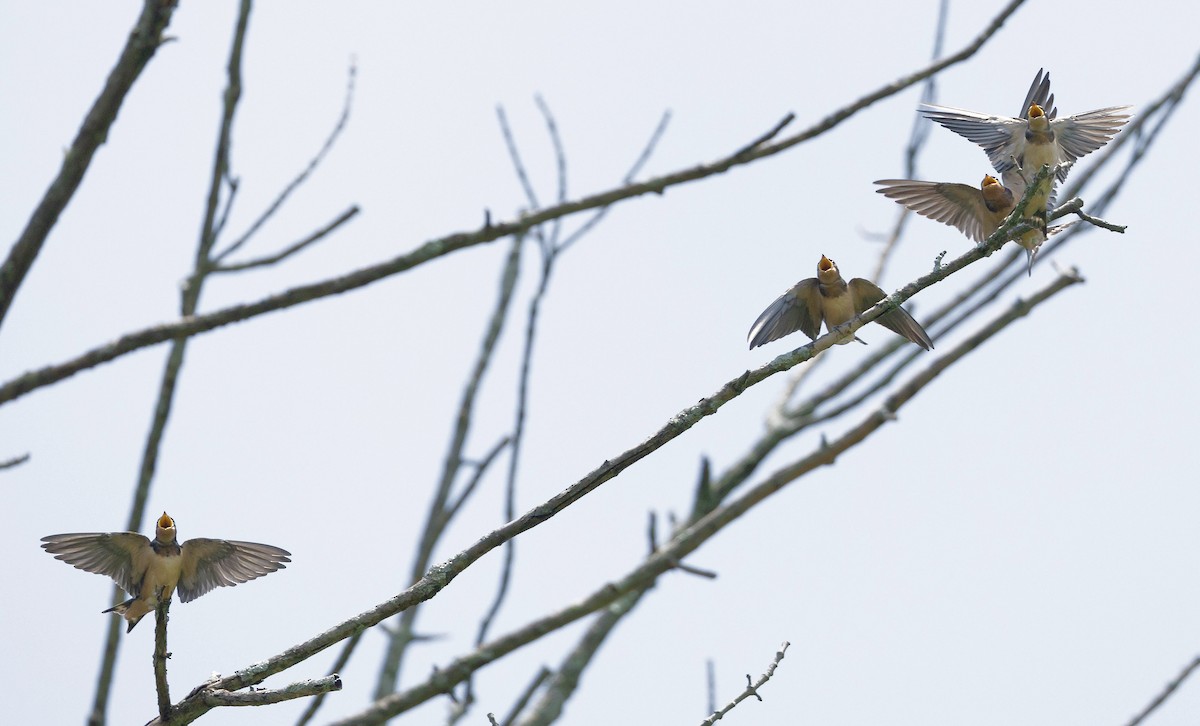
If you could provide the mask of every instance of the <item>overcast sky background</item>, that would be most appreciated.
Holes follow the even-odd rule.
[[[1195,439],[1200,413],[1191,313],[1200,246],[1193,218],[1200,104],[1194,89],[1106,217],[1130,230],[1077,237],[1059,259],[1087,277],[950,370],[867,443],[770,499],[688,559],[721,575],[714,582],[671,572],[612,636],[569,704],[564,723],[697,723],[706,716],[705,659],[715,659],[719,704],[764,670],[782,640],[793,643],[760,702],[743,702],[727,719],[750,724],[1125,723],[1200,650],[1200,492]],[[673,119],[642,179],[730,154],[794,110],[797,130],[927,62],[938,2],[923,2],[759,3],[260,3],[251,18],[232,160],[241,185],[229,228],[238,234],[313,155],[339,116],[350,58],[359,72],[350,125],[322,168],[242,257],[266,253],[302,237],[356,202],[364,212],[338,234],[278,268],[210,279],[200,306],[207,312],[396,256],[433,237],[513,216],[524,204],[497,127],[495,105],[504,104],[543,201],[553,199],[554,161],[532,96],[540,92],[556,115],[568,156],[571,198],[616,186],[666,108]],[[455,254],[360,290],[209,333],[191,341],[148,510],[173,514],[181,535],[266,541],[294,553],[286,571],[172,609],[170,677],[175,701],[208,676],[259,661],[393,595],[405,586],[412,551],[508,244],[505,240]],[[521,511],[546,499],[740,373],[805,342],[799,335],[748,353],[744,334],[761,309],[829,254],[848,277],[870,275],[879,247],[862,233],[888,229],[898,207],[873,192],[872,180],[899,176],[919,87],[871,107],[815,141],[730,173],[622,204],[558,264],[541,322],[518,497]],[[0,381],[178,315],[179,283],[191,270],[216,135],[235,3],[183,3],[167,32],[172,36],[140,78],[0,329]],[[7,684],[6,723],[80,723],[92,703],[111,583],[56,562],[37,547],[43,534],[123,529],[167,346],[153,347],[36,392],[0,409],[0,460],[28,451],[32,461],[0,475],[4,500],[0,682]],[[1195,61],[1200,11],[1186,3],[1136,6],[1114,0],[1030,1],[977,56],[941,75],[939,103],[1012,115],[1039,66],[1050,70],[1061,115],[1155,99]],[[644,556],[647,510],[686,512],[701,454],[723,470],[759,433],[784,377],[756,387],[558,517],[519,538],[516,576],[495,635],[579,599]],[[0,31],[0,241],[16,240],[139,14],[140,3],[5,2]],[[466,651],[499,572],[498,551],[464,573],[421,614],[421,631],[450,636],[412,651],[402,686]],[[556,665],[585,620],[481,672],[472,724],[506,711],[540,664]],[[143,723],[154,715],[151,620],[124,638],[109,714],[112,724]],[[510,427],[522,323],[512,323],[488,378],[468,453],[479,455]],[[928,271],[937,252],[962,253],[969,243],[952,229],[917,218],[881,285],[889,291]],[[946,130],[933,130],[919,177],[976,184],[988,168],[985,154]],[[385,640],[369,631],[319,722],[360,711],[373,688]],[[502,522],[500,478],[493,476],[437,554],[447,558]],[[955,52],[981,32],[1001,2],[951,4],[945,50]],[[215,710],[205,724],[293,723],[304,703]],[[1187,683],[1153,719],[1155,726],[1197,722],[1200,683]],[[328,673],[336,648],[268,681],[273,686]],[[513,322],[521,320],[538,271],[529,247]],[[1055,273],[1041,265],[995,308],[1046,285]],[[767,462],[767,473],[817,444],[814,431]],[[440,723],[447,701],[438,698],[406,716],[413,723]],[[830,374],[865,352],[856,346],[835,349]],[[916,296],[917,319],[953,286]],[[882,344],[891,334],[871,325],[861,337]],[[824,428],[831,438],[858,418]]]

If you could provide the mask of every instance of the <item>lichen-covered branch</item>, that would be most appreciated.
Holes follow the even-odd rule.
[[[737,498],[717,508],[676,532],[669,542],[620,579],[606,584],[582,600],[492,641],[440,668],[425,682],[377,701],[359,714],[338,722],[339,726],[367,726],[381,723],[442,693],[447,693],[480,668],[541,637],[613,603],[634,590],[651,586],[660,575],[675,568],[676,564],[733,521],[804,474],[834,462],[838,456],[866,440],[872,433],[886,424],[897,420],[896,412],[945,370],[1012,323],[1020,319],[1062,290],[1083,281],[1076,273],[1062,274],[1051,284],[1026,300],[1020,300],[981,329],[939,357],[885,399],[883,404],[842,436],[822,444],[811,454],[778,470]],[[255,667],[247,675],[253,678],[264,672],[278,672],[274,658]],[[456,560],[472,556],[466,550],[438,569],[439,582],[450,574],[444,567],[453,567]],[[525,515],[535,517],[539,510],[553,508],[551,501]],[[479,541],[476,547],[496,534],[498,530]],[[309,647],[304,643],[288,653]],[[520,520],[507,526],[518,526]]]

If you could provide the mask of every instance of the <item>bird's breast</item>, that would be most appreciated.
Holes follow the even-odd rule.
[[[826,323],[827,329],[840,325],[855,317],[856,313],[851,295],[843,289],[828,295],[823,287],[821,300],[823,317]]]
[[[183,563],[183,558],[177,548],[173,549],[162,548],[164,550],[155,552],[148,559],[145,573],[142,580],[143,586],[140,594],[143,599],[150,599],[154,597],[159,588],[163,588],[163,598],[169,598],[173,592],[181,575]]]

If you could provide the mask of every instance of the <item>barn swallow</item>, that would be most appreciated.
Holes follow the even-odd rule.
[[[774,301],[755,321],[748,334],[751,349],[772,341],[798,330],[815,340],[820,333],[822,320],[829,330],[856,317],[886,297],[884,291],[870,281],[860,278],[852,278],[848,283],[842,278],[834,261],[822,255],[817,267],[817,277],[802,280]],[[926,350],[933,349],[931,340],[919,324],[900,306],[874,320]],[[855,338],[849,338],[839,343],[846,343]]]
[[[978,188],[956,183],[892,179],[878,180],[874,183],[882,187],[876,191],[917,213],[939,222],[955,227],[976,243],[983,242],[1000,226],[1013,210],[1016,202],[1013,192],[1005,187],[994,176],[986,175]]]
[[[164,512],[157,521],[154,541],[134,532],[60,534],[43,537],[43,548],[58,559],[86,571],[111,577],[131,598],[103,612],[115,612],[128,622],[127,632],[131,631],[144,616],[154,610],[161,601],[169,600],[177,588],[182,602],[189,602],[220,586],[233,586],[284,568],[291,553],[273,546],[248,542],[217,539],[193,538],[179,545],[174,520]]]
[[[875,190],[917,213],[956,228],[978,244],[985,241],[1011,214],[1018,200],[1014,192],[991,175],[985,175],[978,189],[965,184],[891,179],[875,181],[884,188]],[[1027,272],[1031,272],[1031,267],[1037,251],[1047,236],[1047,231],[1039,227],[1025,232],[1014,240],[1027,251]]]
[[[1044,164],[1058,166],[1057,179],[1063,182],[1070,167],[1076,160],[1106,144],[1129,119],[1128,106],[1102,108],[1061,119],[1055,117],[1056,108],[1049,111],[1040,103],[1031,103],[1020,118],[990,116],[972,111],[950,107],[922,104],[919,109],[923,115],[984,148],[995,170],[1003,175],[1018,169],[1026,185]],[[1019,198],[1024,189],[1023,184],[1021,189],[1011,189]],[[1014,187],[1005,177],[1005,186]]]

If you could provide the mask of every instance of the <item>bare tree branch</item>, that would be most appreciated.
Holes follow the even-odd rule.
[[[297,242],[276,253],[244,262],[219,265],[211,268],[210,273],[224,273],[237,272],[259,267],[274,265],[301,251],[311,245],[321,240],[358,214],[361,209],[355,204],[348,209],[324,227],[319,229]]]
[[[241,93],[241,57],[251,9],[250,0],[241,0],[227,64],[227,82],[221,123],[219,129],[204,217],[194,263],[196,274],[181,292],[181,316],[188,317],[196,312],[204,280],[202,270],[207,269],[209,252],[215,240],[214,228],[222,181],[228,176],[230,142],[233,120]],[[141,531],[145,514],[145,507],[156,470],[162,440],[169,419],[179,374],[183,364],[188,338],[178,337],[173,340],[165,363],[149,431],[143,449],[138,478],[125,531]],[[106,624],[105,644],[89,724],[99,726],[104,723],[106,706],[120,644],[120,619],[112,618]],[[112,600],[114,604],[122,599],[121,587],[114,587]]]
[[[618,581],[608,583],[584,599],[492,641],[440,668],[426,682],[378,701],[357,715],[338,722],[339,726],[364,726],[378,724],[440,694],[448,692],[478,669],[543,636],[613,603],[634,590],[650,586],[661,575],[730,523],[802,475],[833,463],[839,455],[860,444],[883,425],[897,420],[896,412],[946,369],[1007,327],[1062,290],[1083,281],[1077,274],[1060,275],[1053,283],[1026,300],[1019,300],[1011,308],[937,359],[898,389],[857,425],[835,440],[824,442],[812,454],[779,469],[756,486],[676,532],[671,541]],[[275,663],[282,655],[226,679],[256,677],[265,671],[276,672]],[[439,580],[447,577],[456,560],[467,555],[465,551],[443,565],[437,574]],[[553,499],[525,516],[553,508]],[[323,638],[334,633],[336,628],[318,637]],[[288,652],[308,647],[303,644]]]
[[[584,670],[591,661],[599,648],[625,615],[631,611],[649,588],[645,587],[628,593],[604,609],[594,620],[554,673],[528,715],[518,723],[522,726],[545,726],[560,718],[566,702],[573,694],[578,686]]]
[[[232,306],[206,315],[197,316],[127,334],[108,344],[97,347],[66,362],[28,372],[0,386],[0,405],[30,392],[139,349],[182,336],[191,336],[249,318],[365,286],[446,254],[532,229],[543,222],[647,194],[662,194],[667,188],[723,173],[736,166],[744,165],[779,153],[822,134],[879,100],[895,94],[939,71],[969,58],[993,36],[1024,0],[1012,0],[978,37],[959,52],[881,88],[836,111],[808,129],[778,142],[757,147],[751,152],[731,155],[716,161],[539,210],[514,221],[494,225],[489,220],[475,232],[459,232],[431,240],[408,254],[334,278],[284,291],[255,302]]]
[[[74,140],[67,150],[58,174],[47,190],[0,268],[0,325],[5,318],[17,291],[34,262],[51,230],[79,187],[95,153],[107,139],[109,131],[128,93],[163,42],[163,35],[177,5],[176,0],[144,0],[142,11],[116,63],[110,73],[101,92],[86,115]]]
[[[31,454],[27,452],[17,456],[0,462],[0,470],[10,469],[25,463],[30,460]]]
[[[477,468],[474,478],[463,489],[452,503],[453,487],[463,463],[463,453],[474,414],[478,394],[509,312],[519,273],[521,254],[524,242],[523,235],[514,235],[503,267],[497,300],[486,328],[476,360],[463,391],[440,478],[431,501],[410,571],[410,583],[419,581],[432,562],[435,548],[450,522],[481,479],[487,466],[503,447],[497,445],[485,459],[486,463]],[[404,612],[394,636],[389,640],[376,686],[378,697],[394,691],[408,646],[413,642],[411,637],[420,608],[414,607]],[[350,652],[355,646],[351,644],[346,647]],[[505,437],[504,446],[512,439]],[[319,707],[319,700],[312,708]]]
[[[159,718],[165,720],[169,717],[171,709],[171,701],[167,677],[166,660],[172,656],[167,649],[167,633],[168,615],[171,599],[163,597],[164,590],[161,586],[158,591],[159,601],[155,609],[155,644],[152,658],[156,689]],[[122,622],[120,618],[112,618],[118,622]]]
[[[251,225],[244,234],[211,259],[213,263],[219,265],[228,257],[244,245],[282,206],[292,193],[308,179],[327,155],[346,126],[352,106],[356,74],[356,66],[352,60],[349,69],[345,97],[341,114],[333,129],[320,149],[307,165],[280,193],[276,198]],[[233,264],[225,267],[235,267]]]
[[[929,134],[932,124],[920,114],[914,114],[914,122],[904,156],[904,179],[917,179],[917,159]],[[906,222],[910,216],[908,208],[900,205],[896,222],[879,254],[875,271],[870,279],[877,283],[881,282],[886,266],[902,235]],[[942,54],[948,10],[948,0],[940,0],[936,23],[931,60],[936,61]],[[931,75],[925,81],[919,103],[936,103],[936,75]]]
[[[758,694],[757,689],[763,686],[773,675],[776,669],[784,657],[786,651],[790,643],[784,640],[770,665],[757,681],[752,681],[750,675],[746,674],[747,686],[741,693],[719,711],[715,711],[702,722],[702,726],[711,726],[720,720],[741,702],[752,695],[762,702],[762,697]]]
[[[543,666],[520,695],[514,703],[508,714],[502,722],[502,726],[514,726],[518,717],[534,694],[540,687],[551,675],[551,671],[547,668]]]
[[[180,726],[193,722],[213,708],[228,707],[265,706],[308,696],[322,696],[330,692],[342,690],[343,684],[337,673],[325,677],[295,682],[280,689],[261,689],[251,688],[246,692],[235,692],[217,688],[198,688],[185,700],[184,705],[173,709],[170,714],[151,720],[146,726]]]
[[[1129,722],[1126,726],[1137,726],[1142,723],[1169,698],[1190,675],[1194,671],[1200,667],[1200,655],[1190,662],[1176,678],[1167,684],[1163,690],[1138,714]]]

